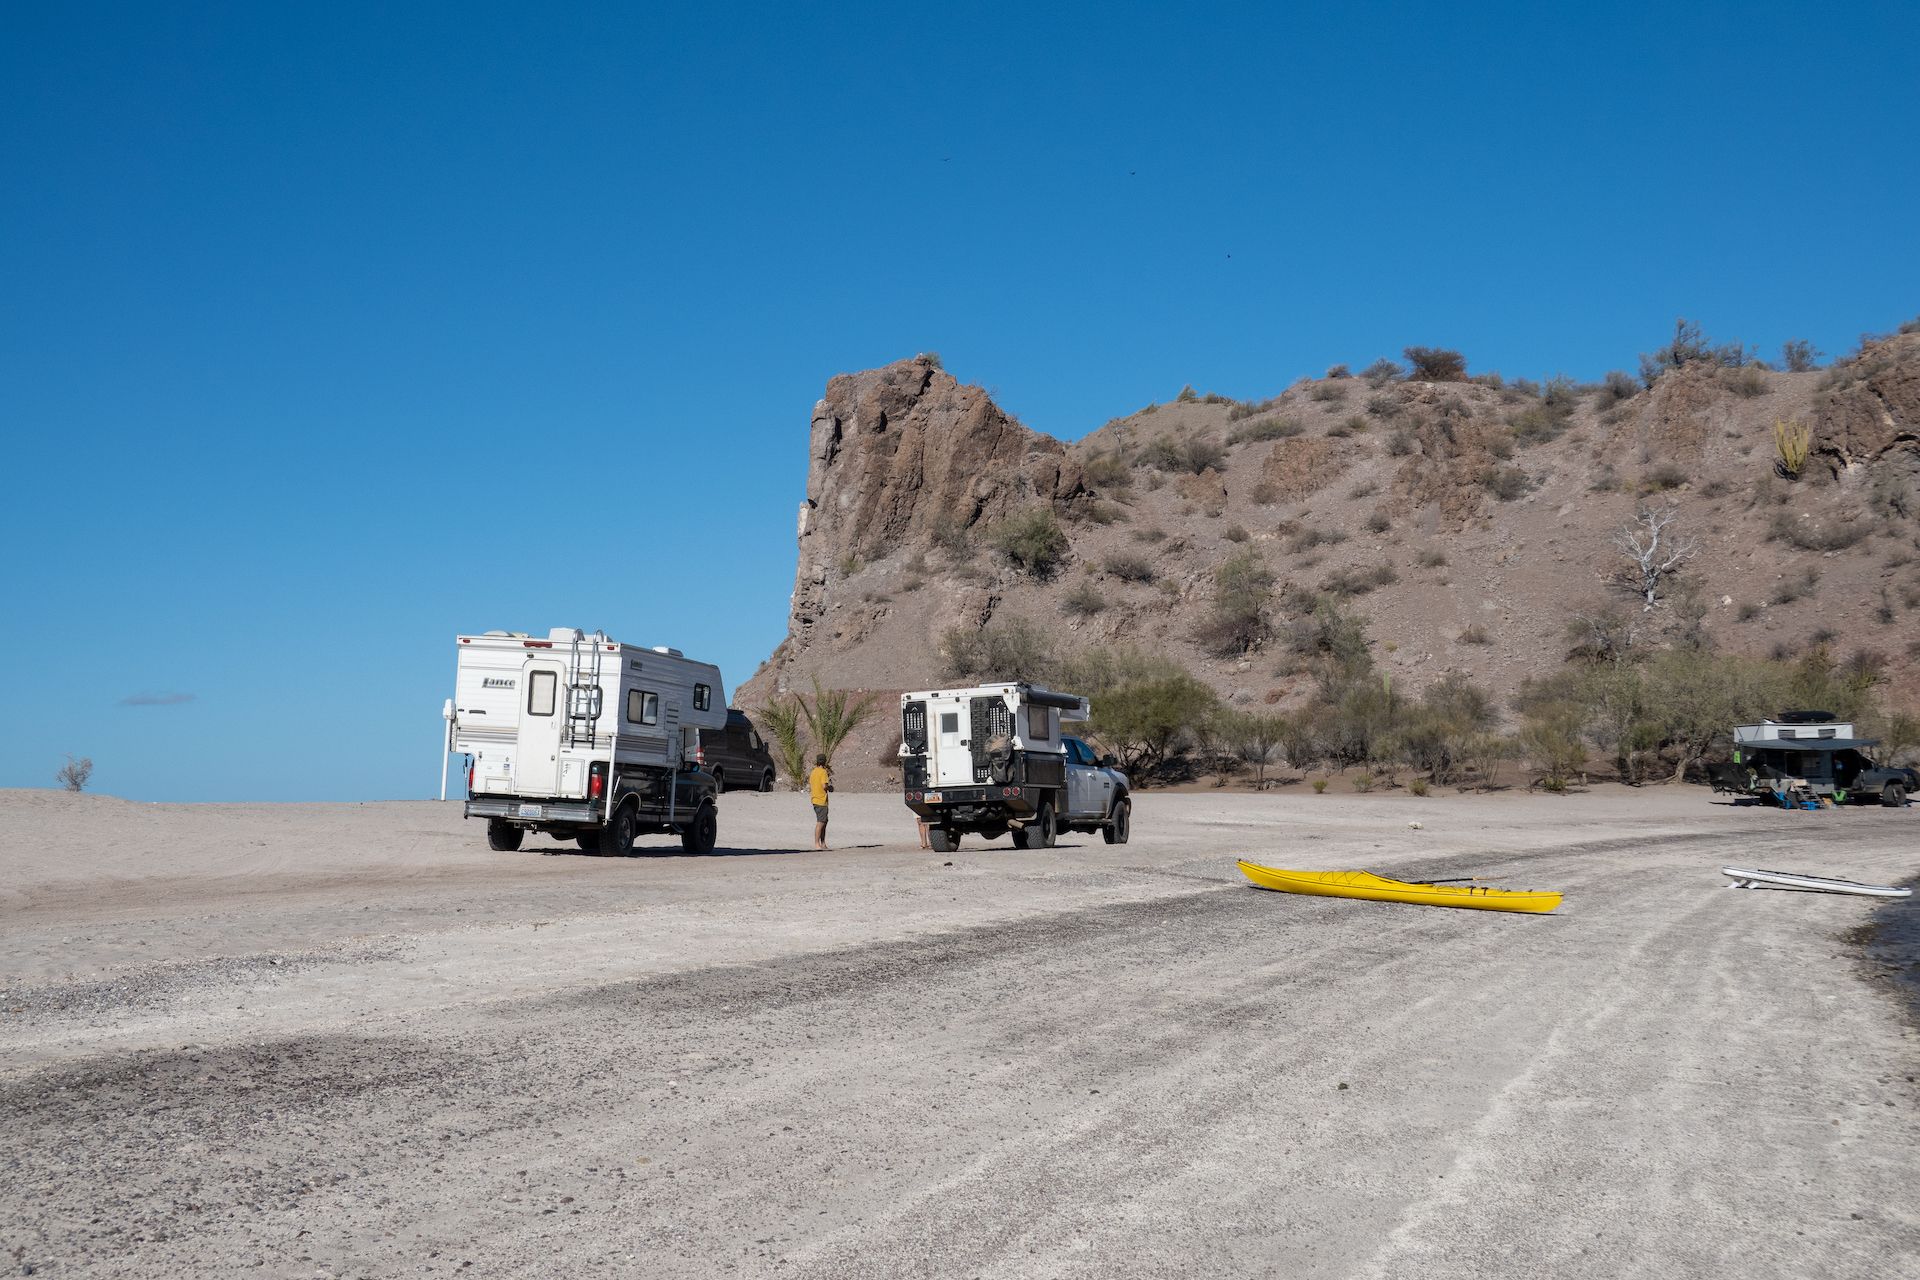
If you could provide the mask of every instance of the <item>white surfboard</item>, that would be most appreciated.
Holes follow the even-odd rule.
[[[1840,879],[1763,870],[1725,867],[1721,873],[1733,879],[1733,888],[1779,887],[1884,898],[1909,898],[1913,892],[1910,888],[1872,885]]]

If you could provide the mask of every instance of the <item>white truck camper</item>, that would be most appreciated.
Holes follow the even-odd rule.
[[[486,819],[489,846],[502,852],[519,848],[528,829],[574,839],[584,850],[628,854],[637,834],[678,833],[688,852],[709,853],[718,839],[714,780],[698,764],[699,732],[726,727],[727,701],[718,667],[688,659],[675,648],[624,645],[601,634],[559,627],[542,638],[502,630],[457,637],[458,663],[449,738],[451,751],[471,756],[465,817]]]
[[[966,831],[992,839],[1011,832],[1017,848],[1051,848],[1059,831],[1100,831],[1107,843],[1124,843],[1130,838],[1130,783],[1111,756],[1099,758],[1085,741],[1062,733],[1062,725],[1088,720],[1088,700],[1015,681],[956,689],[910,692],[902,696],[902,772],[906,803],[929,827],[930,842],[937,851],[953,851]]]

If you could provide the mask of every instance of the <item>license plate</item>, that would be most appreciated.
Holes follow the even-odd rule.
[[[539,804],[523,804],[518,805],[517,816],[524,818],[539,818],[543,816],[543,808]]]
[[[930,791],[923,794],[923,802],[929,804],[937,804],[943,802],[943,796],[941,792],[937,791]]]

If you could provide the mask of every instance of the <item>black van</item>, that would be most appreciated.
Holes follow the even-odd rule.
[[[726,727],[721,730],[701,730],[700,735],[700,756],[704,769],[714,777],[718,790],[723,792],[729,789],[752,789],[763,792],[772,792],[775,779],[775,769],[770,751],[748,716],[740,710],[729,708]]]

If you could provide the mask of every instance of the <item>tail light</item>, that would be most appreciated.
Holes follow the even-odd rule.
[[[597,800],[604,794],[605,786],[605,778],[604,765],[600,762],[595,762],[590,767],[588,786],[588,798]]]
[[[475,761],[470,757],[467,773],[467,788],[470,795],[473,793],[473,785],[475,766]]]

